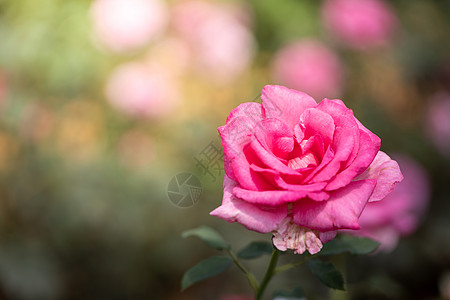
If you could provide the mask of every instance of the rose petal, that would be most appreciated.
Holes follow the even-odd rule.
[[[275,230],[287,215],[288,210],[286,205],[274,207],[270,207],[252,204],[239,199],[234,196],[232,190],[238,184],[225,175],[223,183],[224,192],[222,205],[211,212],[210,215],[216,216],[228,222],[238,222],[248,229],[251,230],[262,233],[266,233]]]
[[[316,101],[310,96],[301,92],[281,86],[273,85],[268,85],[264,87],[261,95],[265,116],[268,118],[276,118],[284,121],[293,128],[299,121],[302,114],[306,109],[316,107],[317,105]]]
[[[255,125],[258,122],[262,120],[263,118],[262,114],[263,108],[261,104],[256,102],[246,102],[241,104],[232,110],[230,114],[227,118],[226,120],[226,124],[230,123],[234,118],[241,117],[245,117],[247,120],[246,124],[247,123],[249,127],[254,127],[251,125]]]
[[[314,200],[321,201],[325,200],[329,198],[329,194],[322,189],[326,186],[326,183],[301,184],[293,184],[287,183],[283,177],[285,177],[275,171],[268,169],[264,169],[255,165],[251,165],[250,168],[254,171],[259,173],[272,185],[278,187],[280,190],[306,192],[308,196],[310,192]]]
[[[277,119],[267,119],[261,121],[258,123],[254,134],[256,138],[265,149],[270,151],[275,156],[281,158],[286,158],[287,154],[293,151],[294,145],[293,129],[291,128],[285,123]]]
[[[282,159],[277,157],[272,153],[265,149],[257,139],[253,139],[250,143],[251,148],[262,163],[269,169],[275,170],[280,173],[296,175],[299,174],[298,171],[294,170],[286,165],[287,161],[283,162]]]
[[[369,200],[370,202],[382,200],[385,197],[392,191],[397,183],[403,180],[403,176],[401,172],[397,162],[391,159],[388,155],[381,151],[379,151],[373,161],[364,173],[359,176],[355,178],[355,180],[376,179],[377,184],[373,193]]]
[[[359,146],[359,128],[352,111],[339,102],[327,99],[324,99],[318,106],[317,108],[329,114],[333,119],[336,127],[334,133],[333,141],[330,146],[334,152],[334,157],[327,163],[322,162],[318,167],[316,171],[310,174],[306,181],[316,182],[327,181],[334,177],[340,169],[343,163],[356,156]]]
[[[353,182],[343,188],[332,193],[327,201],[318,202],[308,199],[304,199],[293,204],[293,215],[294,221],[297,225],[321,231],[331,231],[339,229],[359,229],[358,219],[368,200],[374,189],[376,184],[375,180],[367,179],[369,180],[357,181]]]
[[[248,146],[253,138],[252,131],[254,129],[247,127],[245,122],[249,119],[245,117],[237,116],[230,120],[230,122],[224,126],[218,128],[221,137],[224,150],[224,154],[226,158],[225,173],[231,178],[247,189],[256,190],[267,189],[271,189],[272,187],[250,169],[249,161],[256,163],[261,161]]]
[[[325,145],[328,146],[332,141],[334,133],[335,127],[334,121],[330,115],[316,108],[311,108],[304,111],[300,118],[300,123],[302,126],[305,139],[318,134],[320,135]]]
[[[233,189],[233,193],[237,197],[246,201],[247,202],[256,204],[261,205],[266,205],[275,206],[298,200],[306,197],[307,193],[306,191],[291,191],[275,190],[255,191],[247,190],[238,186]]]
[[[360,141],[359,150],[357,155],[350,165],[346,168],[338,173],[333,179],[329,181],[326,190],[329,191],[338,189],[346,185],[351,182],[354,178],[364,172],[367,168],[372,162],[377,154],[379,150],[379,146],[375,143],[373,143],[369,135],[365,131],[360,130]]]

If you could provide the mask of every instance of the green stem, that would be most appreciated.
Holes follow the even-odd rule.
[[[272,254],[272,257],[267,270],[259,288],[257,291],[255,300],[260,300],[262,297],[266,287],[268,283],[271,279],[274,274],[275,269],[278,259],[280,252],[278,249],[275,249]]]
[[[237,267],[244,273],[253,289],[255,292],[255,294],[258,290],[258,282],[253,274],[248,271],[239,261],[236,255],[229,249],[226,250],[226,251],[230,256]]]

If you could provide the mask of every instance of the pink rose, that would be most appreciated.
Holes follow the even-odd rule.
[[[322,99],[328,95],[339,96],[342,89],[342,66],[337,55],[330,49],[318,41],[310,40],[304,40],[289,44],[276,53],[272,67],[273,77],[275,81],[292,88],[304,91],[317,99]]]
[[[394,30],[397,26],[397,19],[388,5],[384,2],[380,0],[327,0],[322,9],[322,13],[325,25],[329,32],[334,35],[336,39],[349,46],[356,49],[366,49],[372,47],[386,44],[389,40]]]
[[[320,251],[323,243],[331,240],[338,229],[359,229],[358,219],[367,203],[383,199],[403,177],[396,162],[383,153],[379,155],[380,139],[361,124],[341,100],[333,100],[325,99],[318,104],[307,94],[280,86],[266,86],[261,93],[262,103],[243,103],[233,110],[227,120],[225,125],[219,128],[225,155],[224,195],[222,205],[210,213],[229,222],[239,222],[248,229],[263,233],[274,232],[274,244],[279,250],[294,249],[296,253],[302,253],[307,249],[311,254]]]
[[[136,62],[119,65],[110,75],[105,90],[105,95],[112,106],[123,113],[132,117],[155,118],[164,116],[174,109],[178,101],[177,89],[174,81],[172,77],[164,71],[162,67],[148,65]]]
[[[413,159],[406,156],[395,156],[400,166],[405,179],[396,186],[392,193],[385,197],[382,201],[372,202],[368,203],[361,216],[359,223],[362,229],[351,232],[357,235],[373,238],[381,243],[380,249],[386,251],[390,251],[394,249],[397,244],[398,240],[401,236],[406,236],[414,232],[418,226],[420,218],[423,216],[430,198],[429,183],[428,177],[426,171],[416,162]],[[379,153],[375,160],[383,160],[384,154]]]
[[[93,25],[96,35],[103,44],[110,50],[117,52],[124,52],[137,49],[145,45],[159,35],[165,28],[168,22],[168,11],[165,2],[160,0],[97,0],[92,3],[91,10]]]
[[[450,94],[444,92],[440,92],[432,97],[428,102],[428,107],[426,117],[426,129],[428,136],[433,143],[440,152],[444,155],[450,158]]]

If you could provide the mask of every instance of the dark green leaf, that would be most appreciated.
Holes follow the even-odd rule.
[[[324,262],[318,259],[311,259],[306,262],[307,266],[314,275],[317,276],[320,281],[329,287],[335,289],[344,290],[344,283],[343,278],[340,272],[336,269],[332,263],[328,262]]]
[[[181,289],[183,290],[200,281],[211,277],[221,273],[227,269],[232,263],[232,259],[226,256],[214,256],[200,262],[196,265],[189,269],[183,276],[181,283]]]
[[[238,257],[244,259],[251,259],[259,257],[264,254],[271,254],[273,250],[273,247],[271,243],[263,241],[254,241],[256,242],[252,242],[237,253]]]
[[[189,230],[188,230],[182,233],[182,237],[184,238],[188,237],[193,236],[199,237],[201,239],[210,246],[218,250],[230,249],[230,245],[225,242],[218,232],[211,228],[206,226],[202,226],[197,228]]]
[[[275,291],[272,298],[273,298],[273,300],[283,299],[284,300],[306,300],[306,298],[303,291],[300,287],[296,287],[295,289],[290,292],[282,291]]]
[[[374,251],[379,247],[379,243],[371,239],[362,237],[357,237],[348,235],[344,235],[339,238],[337,238],[325,244],[322,249],[317,255],[319,256],[342,254],[340,253],[348,252],[352,254],[361,255],[368,254]]]

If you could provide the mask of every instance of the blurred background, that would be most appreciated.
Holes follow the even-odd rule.
[[[382,249],[375,255],[364,257],[341,256],[335,262],[346,278],[348,292],[329,291],[302,268],[278,277],[272,282],[267,295],[275,288],[290,289],[300,285],[308,299],[450,299],[450,0],[328,0],[250,0],[246,1],[192,0],[167,1],[161,0],[0,0],[0,299],[224,299],[228,296],[250,294],[251,290],[237,268],[180,292],[180,282],[183,272],[201,260],[218,253],[194,238],[181,239],[182,231],[206,224],[219,231],[237,250],[252,240],[270,240],[270,236],[249,232],[245,228],[209,216],[209,212],[221,203],[223,169],[221,144],[216,128],[224,124],[229,111],[242,102],[259,101],[259,95],[265,84],[280,84],[309,93],[318,101],[324,98],[340,98],[352,109],[359,120],[382,139],[382,150],[398,159],[406,179],[391,200],[397,203],[367,223],[370,235],[382,242]],[[187,200],[176,196],[187,195],[185,186],[178,190],[168,183],[180,173],[193,175],[198,193]],[[259,277],[267,264],[267,257],[248,263]],[[179,175],[177,185],[181,185],[187,175]],[[282,259],[288,261],[296,258],[287,253]]]

